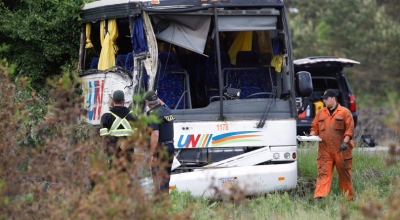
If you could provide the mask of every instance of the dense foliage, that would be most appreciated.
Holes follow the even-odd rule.
[[[351,73],[347,74],[357,95],[365,105],[385,104],[387,91],[394,91],[400,87],[400,81],[399,77],[400,71],[400,53],[397,53],[400,49],[400,20],[397,14],[400,9],[400,5],[393,0],[355,0],[351,1],[341,0],[322,0],[318,1],[298,0],[290,0],[285,2],[291,7],[298,9],[298,13],[290,13],[290,24],[295,58],[301,58],[309,56],[319,56],[323,55],[344,57],[360,61],[362,64],[351,69]]]
[[[43,86],[47,77],[61,74],[61,66],[72,63],[77,60],[78,56],[80,29],[80,11],[83,5],[83,0],[42,0],[38,1],[24,0],[5,0],[0,3],[0,41],[10,46],[7,53],[0,52],[0,57],[6,57],[8,62],[16,64],[18,67],[15,77],[23,75],[30,78],[33,89],[40,90]]]

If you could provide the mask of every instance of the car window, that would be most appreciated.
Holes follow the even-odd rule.
[[[324,78],[314,78],[312,79],[314,90],[320,91],[324,91],[329,88],[334,89],[335,89],[339,88],[338,83],[336,79]]]

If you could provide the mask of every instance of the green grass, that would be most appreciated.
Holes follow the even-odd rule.
[[[300,150],[298,154],[299,170],[300,175],[297,188],[287,192],[278,192],[251,198],[247,198],[238,204],[230,201],[213,201],[201,198],[192,197],[189,193],[179,193],[175,192],[171,194],[172,202],[170,213],[178,213],[190,208],[193,212],[191,216],[194,219],[303,219],[339,219],[343,218],[356,219],[363,219],[361,213],[364,206],[370,204],[377,203],[382,204],[381,213],[387,213],[392,211],[388,205],[388,201],[392,194],[399,191],[399,186],[393,183],[400,175],[400,166],[398,165],[387,167],[385,161],[386,153],[369,153],[365,152],[353,151],[353,170],[352,168],[353,185],[355,192],[355,201],[348,202],[340,191],[338,178],[336,172],[333,181],[329,196],[319,203],[313,200],[313,193],[317,171],[316,161],[317,155],[317,145],[310,144],[301,147],[309,150]],[[374,207],[365,209],[372,213]]]

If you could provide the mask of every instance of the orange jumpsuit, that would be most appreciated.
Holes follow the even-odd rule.
[[[343,194],[348,193],[347,197],[349,200],[354,198],[351,175],[352,161],[352,155],[351,151],[353,147],[350,143],[345,151],[338,153],[345,136],[350,136],[350,140],[353,136],[354,130],[354,123],[352,115],[348,109],[338,104],[336,110],[330,115],[328,108],[325,107],[319,111],[314,119],[310,130],[315,132],[315,135],[319,135],[322,140],[319,144],[317,163],[318,165],[318,175],[316,183],[316,188],[314,194],[314,198],[321,197],[326,197],[329,193],[333,175],[333,169],[335,165],[339,177],[340,185]]]

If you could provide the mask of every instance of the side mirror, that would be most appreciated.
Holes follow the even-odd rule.
[[[299,71],[301,72],[296,73],[296,91],[298,96],[301,97],[308,97],[312,94],[313,88],[312,82],[311,75],[309,72],[303,71]]]

